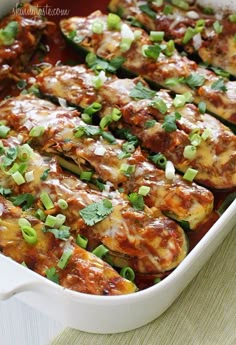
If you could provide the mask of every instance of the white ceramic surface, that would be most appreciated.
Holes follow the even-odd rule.
[[[14,295],[19,294],[19,298],[28,304],[67,325],[85,331],[97,333],[113,333],[122,332],[137,328],[155,319],[169,307],[181,292],[194,277],[209,258],[232,228],[236,222],[236,200],[234,202],[192,251],[188,255],[182,263],[164,280],[158,284],[150,288],[132,295],[120,296],[93,296],[79,293],[68,290],[51,282],[0,254],[0,299],[7,299]],[[8,6],[14,5],[15,1],[1,0],[1,14],[6,10]]]

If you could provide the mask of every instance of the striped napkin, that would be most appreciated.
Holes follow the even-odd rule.
[[[57,338],[52,341],[50,345],[236,345],[236,225],[234,228],[201,271],[183,292],[171,307],[161,316],[150,324],[136,330],[124,333],[104,335],[86,333],[73,329],[65,329]]]

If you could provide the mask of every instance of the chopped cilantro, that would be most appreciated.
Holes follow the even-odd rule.
[[[203,85],[205,81],[205,76],[198,73],[191,73],[186,79],[185,77],[185,81],[188,86],[192,88],[194,88],[199,87]]]
[[[104,199],[98,202],[95,202],[91,204],[79,211],[80,216],[81,216],[84,221],[88,226],[92,226],[106,218],[112,211],[113,209],[111,201],[107,199]]]
[[[212,91],[213,90],[225,92],[227,91],[227,86],[226,88],[225,82],[223,78],[219,78],[218,80],[214,82],[211,86]]]
[[[144,47],[144,51],[143,51],[145,56],[149,58],[157,59],[159,56],[162,50],[162,49],[161,45],[157,44],[153,44],[155,45],[148,45]]]
[[[67,240],[70,236],[70,232],[69,229],[59,229],[51,228],[53,229],[48,229],[44,232],[50,232],[54,234],[55,238],[63,240]]]
[[[14,21],[8,23],[5,28],[0,29],[0,45],[2,44],[6,46],[11,45],[13,44],[16,38],[18,32],[19,26],[18,22]]]
[[[17,148],[13,147],[6,149],[5,155],[2,160],[2,162],[3,166],[7,167],[11,165],[15,160],[17,156],[18,152],[17,153]]]
[[[154,127],[157,122],[157,121],[153,119],[154,120],[149,120],[144,123],[144,128],[150,128]]]
[[[85,60],[89,68],[93,69],[94,70],[99,71],[103,70],[111,73],[115,73],[122,65],[125,61],[125,58],[121,56],[118,56],[110,60],[110,62],[109,62],[97,57],[96,54],[92,53],[88,53]]]
[[[27,193],[12,197],[10,199],[16,207],[17,206],[21,206],[23,211],[24,210],[29,209],[31,207],[35,200],[35,198],[32,194],[28,193]]]
[[[153,98],[156,94],[156,91],[150,89],[146,87],[140,82],[138,82],[135,86],[130,92],[130,97],[138,99],[149,99]]]
[[[181,115],[177,112],[173,113],[175,114],[166,115],[163,123],[162,126],[166,132],[170,133],[176,130],[177,130],[176,120],[180,119],[181,117]]]
[[[220,68],[216,67],[211,67],[211,68],[217,75],[225,78],[229,78],[230,77],[230,73]]]

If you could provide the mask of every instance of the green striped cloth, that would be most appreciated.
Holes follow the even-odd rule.
[[[157,345],[236,345],[236,225],[234,228],[201,271],[183,292],[171,307],[161,316],[150,324],[136,330],[124,333],[107,335],[92,334],[83,332],[73,329],[66,329],[55,339],[51,343],[51,345]]]

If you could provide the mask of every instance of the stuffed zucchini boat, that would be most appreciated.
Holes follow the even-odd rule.
[[[93,104],[97,105],[100,116],[104,118],[100,122],[101,126],[108,124],[113,128],[129,128],[133,134],[139,138],[143,146],[156,153],[162,153],[180,171],[184,173],[190,169],[194,169],[197,173],[194,180],[208,187],[219,189],[232,188],[236,186],[236,137],[232,131],[212,116],[200,111],[194,104],[186,103],[188,99],[180,95],[173,99],[166,90],[162,90],[157,92],[149,89],[144,81],[139,78],[133,79],[119,79],[113,75],[103,75],[103,82],[99,88],[95,82],[101,78],[102,72],[98,76],[94,70],[81,66],[57,66],[44,70],[36,79],[41,92],[45,95],[52,96],[59,100],[63,99],[83,109],[85,113],[90,110]],[[111,116],[117,114],[119,121],[114,121]]]
[[[0,252],[41,275],[66,288],[85,293],[97,295],[114,295],[127,294],[135,292],[136,288],[135,284],[119,275],[118,272],[100,258],[77,245],[72,237],[65,241],[56,239],[52,233],[44,231],[44,223],[37,218],[33,216],[28,212],[23,212],[21,208],[14,206],[11,202],[0,196],[1,213],[0,224]]]
[[[86,17],[74,17],[62,20],[60,24],[63,35],[76,47],[81,51],[91,52],[104,59],[113,63],[118,60],[122,62],[122,68],[142,77],[156,85],[163,86],[177,93],[184,94],[188,92],[192,94],[194,102],[198,104],[204,102],[207,109],[215,114],[222,119],[235,125],[236,121],[235,105],[236,107],[236,82],[218,76],[212,71],[203,67],[199,67],[196,62],[190,60],[185,56],[180,55],[175,49],[173,41],[165,42],[154,42],[145,31],[139,28],[135,28],[124,22],[116,14],[103,15],[99,10]]]
[[[231,75],[236,76],[236,62],[235,58],[236,50],[235,38],[236,30],[236,13],[224,13],[214,12],[214,9],[207,7],[203,7],[195,3],[191,5],[184,1],[154,1],[120,0],[112,0],[109,5],[109,9],[113,12],[115,12],[132,23],[143,26],[149,31],[160,31],[159,35],[164,35],[166,39],[173,40],[177,45],[188,53],[198,55],[202,60],[210,65],[214,66],[213,70],[221,75],[227,76]]]
[[[24,4],[16,8],[8,15],[0,20],[0,80],[2,84],[1,89],[3,89],[5,84],[10,79],[18,80],[17,74],[20,73],[27,64],[35,51],[40,41],[43,32],[46,27],[47,23],[40,13],[39,9],[29,4]]]
[[[36,214],[40,214],[40,218],[44,219],[45,227],[44,231],[53,233],[56,238],[62,238],[66,241],[71,236],[86,236],[88,240],[88,248],[92,251],[102,244],[107,247],[107,254],[112,255],[117,266],[130,266],[136,271],[143,273],[158,273],[167,271],[176,267],[187,254],[187,245],[184,232],[175,222],[167,218],[158,212],[134,210],[127,199],[117,192],[101,192],[93,190],[75,177],[61,171],[54,159],[42,156],[38,153],[32,150],[28,144],[15,145],[15,138],[11,138],[4,140],[2,148],[3,153],[0,158],[2,170],[0,174],[1,186],[11,192],[16,203],[24,199],[24,195],[29,202],[33,199],[33,204],[24,206],[36,208]],[[9,164],[9,156],[14,154],[16,152],[10,166]],[[67,202],[65,207],[60,207],[63,200]]]
[[[212,210],[213,204],[213,194],[206,189],[194,183],[190,183],[177,174],[169,178],[165,176],[165,172],[157,168],[145,158],[139,148],[127,155],[126,144],[123,140],[117,139],[109,132],[102,130],[99,126],[89,125],[82,121],[77,111],[72,111],[55,105],[49,102],[26,94],[3,101],[0,106],[0,119],[4,121],[6,125],[22,134],[25,142],[30,140],[33,146],[38,147],[44,152],[58,154],[70,158],[83,170],[92,170],[105,181],[109,181],[115,190],[121,188],[128,195],[138,192],[142,186],[148,187],[148,192],[144,199],[148,207],[155,208],[164,212],[179,221],[187,221],[191,229],[195,229],[205,220]]]

